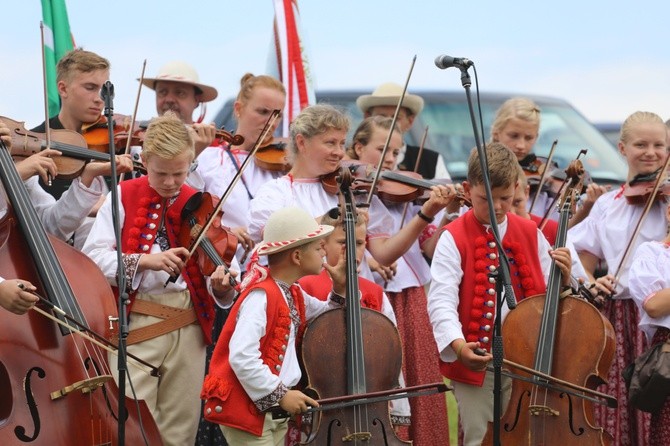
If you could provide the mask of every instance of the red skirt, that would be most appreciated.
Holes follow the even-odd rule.
[[[665,446],[670,444],[670,398],[666,398],[664,405],[658,413],[652,413],[649,434],[649,446]],[[654,335],[652,341],[652,345],[665,342],[668,338],[670,334],[670,330],[666,328],[659,328]]]
[[[439,368],[439,356],[427,310],[427,297],[423,287],[410,287],[398,293],[386,292],[394,310],[403,346],[403,372],[407,387],[417,385],[443,381]],[[414,446],[424,446],[449,445],[449,430],[445,394],[438,394],[410,399],[411,415],[411,424],[409,428],[409,434]]]
[[[613,438],[612,445],[623,446],[646,446],[649,432],[649,414],[635,409],[628,402],[628,393],[622,374],[623,370],[646,350],[646,341],[644,335],[637,325],[639,320],[637,307],[633,299],[618,299],[608,301],[602,310],[603,315],[611,322],[614,329],[616,343],[614,360],[608,375],[608,383],[596,389],[615,397],[618,401],[618,407],[613,409],[600,405],[595,406],[597,425],[603,427]]]

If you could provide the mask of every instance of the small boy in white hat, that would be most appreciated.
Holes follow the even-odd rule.
[[[258,245],[244,281],[241,285],[241,294],[232,308],[213,353],[209,372],[204,381],[201,397],[205,400],[204,412],[206,420],[219,424],[229,445],[274,445],[282,443],[287,431],[287,420],[273,420],[272,415],[263,412],[276,404],[291,414],[297,414],[319,404],[301,392],[290,389],[297,384],[301,376],[295,345],[302,335],[307,321],[330,309],[340,307],[344,302],[346,276],[344,259],[334,267],[324,263],[324,238],[334,230],[332,226],[320,225],[304,210],[297,208],[284,208],[273,213],[267,221],[262,242]],[[319,274],[324,266],[331,276],[333,287],[328,300],[321,301],[303,292],[295,281],[306,275]],[[260,267],[257,262],[257,255],[268,255],[268,268]]]

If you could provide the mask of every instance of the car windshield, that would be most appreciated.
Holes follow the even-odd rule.
[[[588,149],[587,155],[582,158],[586,169],[595,181],[603,183],[621,183],[625,181],[627,171],[625,162],[611,143],[582,115],[567,102],[554,98],[524,95],[536,102],[541,109],[541,120],[540,135],[534,147],[534,154],[547,157],[554,140],[559,140],[553,158],[564,169],[578,154],[581,149]],[[416,119],[406,139],[408,144],[419,145],[425,126],[429,127],[426,147],[441,152],[452,179],[460,181],[466,177],[468,155],[475,144],[470,116],[464,92],[450,92],[418,91],[413,93],[424,97],[425,107]],[[370,93],[365,91],[323,91],[316,94],[318,102],[327,102],[345,109],[352,117],[352,127],[348,136],[350,141],[353,132],[362,119],[362,115],[355,103],[357,96]],[[513,96],[509,94],[481,93],[481,110],[484,127],[483,135],[488,143],[490,135],[490,128],[497,110],[505,100]],[[230,100],[214,121],[231,129],[232,123],[225,120],[231,115],[232,105]]]
[[[587,155],[582,158],[586,169],[594,179],[603,182],[624,182],[626,173],[626,165],[615,149],[586,119],[567,103],[551,103],[538,100],[541,111],[540,135],[534,147],[534,154],[547,157],[554,140],[558,141],[553,158],[561,168],[565,168],[577,155],[581,149],[588,149]],[[437,101],[428,102],[413,126],[411,138],[413,144],[420,140],[422,129],[429,125],[429,134],[426,146],[440,151],[444,158],[449,172],[456,178],[462,178],[466,175],[468,154],[475,145],[472,126],[465,100],[458,102]],[[490,140],[491,125],[497,110],[503,102],[497,101],[482,101],[481,105],[485,139]]]

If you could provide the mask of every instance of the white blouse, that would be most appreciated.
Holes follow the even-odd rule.
[[[662,327],[670,329],[670,314],[657,318],[650,317],[645,311],[643,307],[644,302],[653,294],[665,288],[670,288],[670,247],[665,243],[650,241],[640,245],[634,254],[634,258],[629,271],[629,280],[630,294],[636,303],[640,311],[640,320],[639,325],[650,341],[657,328]]]
[[[270,215],[277,210],[287,207],[298,207],[304,209],[316,218],[322,216],[331,209],[338,206],[338,195],[332,195],[326,192],[318,179],[295,179],[290,175],[286,175],[266,183],[258,190],[257,194],[250,204],[249,215],[249,232],[252,238],[258,243],[262,238],[262,233],[266,222]],[[369,221],[367,232],[369,238],[388,238],[393,227],[393,222],[392,218],[384,206],[374,195],[369,210]]]
[[[630,205],[622,194],[623,189],[608,192],[597,199],[589,215],[581,222],[569,230],[568,237],[573,242],[577,252],[585,251],[607,262],[608,272],[612,274],[616,273],[627,245],[643,211],[644,205]],[[654,204],[643,223],[639,234],[632,249],[631,253],[645,241],[660,240],[665,237],[667,230],[667,223],[665,215],[666,204],[659,201]],[[628,262],[621,271],[613,298],[618,299],[629,298],[628,283],[628,272],[633,257],[629,255]]]

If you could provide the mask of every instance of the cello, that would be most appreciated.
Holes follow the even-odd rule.
[[[522,371],[521,378],[513,383],[510,400],[501,420],[500,441],[506,445],[610,445],[611,439],[604,429],[594,424],[593,400],[582,397],[574,399],[575,394],[552,384],[561,381],[578,386],[584,390],[591,390],[605,381],[614,353],[614,331],[608,320],[592,305],[585,300],[574,296],[561,297],[561,273],[555,263],[551,266],[546,295],[531,296],[519,302],[517,308],[509,313],[502,326],[503,344],[508,359],[506,363]],[[565,246],[572,197],[582,187],[577,179],[583,170],[580,160],[575,160],[565,171],[571,179],[561,204],[556,247]],[[491,444],[493,432],[490,423],[483,444]]]
[[[347,301],[346,308],[331,310],[317,317],[306,328],[302,343],[302,358],[310,387],[305,392],[315,394],[320,398],[331,398],[343,395],[359,395],[363,397],[367,392],[382,391],[397,387],[402,360],[400,335],[392,322],[380,313],[373,310],[361,308],[359,297],[355,244],[355,206],[350,188],[351,180],[347,170],[342,168],[341,190],[345,200],[344,225],[346,237]],[[305,444],[322,445],[340,444],[374,446],[378,445],[397,446],[412,444],[398,439],[391,426],[388,402],[382,399],[373,403],[352,405],[319,411],[315,416],[312,432]],[[333,374],[333,370],[346,370],[346,374]]]
[[[21,316],[3,311],[0,333],[0,444],[118,445],[121,440],[117,435],[118,417],[118,389],[110,374],[106,354],[92,343],[42,316],[36,310]],[[31,203],[27,192],[4,143],[0,143],[0,175],[9,206],[6,213],[0,217],[0,277],[20,277],[36,285],[39,294],[47,296],[53,305],[69,314],[68,318],[96,333],[106,333],[110,323],[117,315],[116,301],[109,285],[97,266],[83,254],[46,233]],[[125,421],[127,443],[135,445],[144,444],[159,445],[163,443],[152,417],[144,401],[126,401],[127,409]]]

